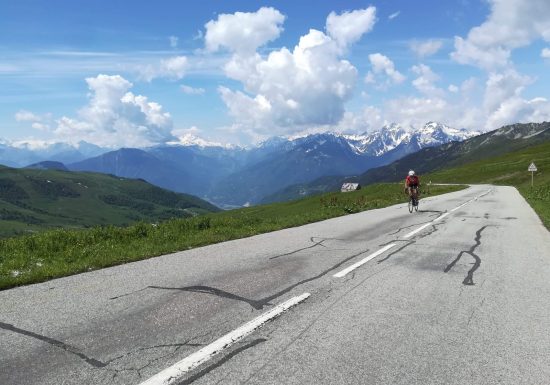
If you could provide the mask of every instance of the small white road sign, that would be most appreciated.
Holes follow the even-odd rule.
[[[530,172],[535,172],[537,171],[537,167],[536,166],[533,162],[529,165],[528,170]]]

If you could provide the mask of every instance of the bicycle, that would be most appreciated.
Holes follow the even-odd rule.
[[[410,214],[414,211],[418,211],[418,205],[419,201],[418,194],[418,188],[411,188],[411,193],[409,197],[408,207]]]

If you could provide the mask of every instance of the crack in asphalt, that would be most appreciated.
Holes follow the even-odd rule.
[[[316,280],[336,269],[350,260],[368,252],[369,248],[346,258],[331,267],[312,277],[302,280],[279,291],[270,296],[258,300],[254,300],[233,294],[213,287],[200,285],[200,286],[179,287],[181,288],[173,287],[149,286],[146,288],[152,288],[156,289],[186,291],[204,293],[241,301],[248,303],[257,310],[263,309],[267,305],[271,305],[271,301],[289,292],[295,288],[306,283]]]
[[[83,353],[77,348],[63,342],[43,335],[19,328],[13,325],[4,322],[0,322],[0,328],[6,330],[11,331],[15,333],[27,336],[47,343],[51,345],[55,346],[68,352],[78,357],[83,360],[90,365],[96,368],[100,368],[104,367],[109,364],[101,361],[88,356]]]
[[[232,358],[240,353],[257,345],[263,343],[268,340],[264,338],[258,338],[238,348],[226,355],[219,361],[205,368],[199,372],[194,375],[183,381],[178,383],[177,385],[187,385],[192,383],[198,379],[209,373],[215,369],[221,366]]]
[[[310,241],[315,244],[310,246],[295,250],[291,252],[286,253],[274,256],[269,258],[270,260],[279,258],[280,257],[292,255],[297,253],[301,251],[317,247],[318,246],[327,247],[322,243],[329,239],[324,238],[312,237],[311,236]],[[322,239],[316,243],[315,239]]]
[[[166,344],[162,344],[148,347],[144,347],[136,349],[132,351],[119,356],[107,361],[108,365],[116,361],[134,354],[140,352],[153,349],[164,348],[176,348],[162,355],[151,359],[145,364],[139,367],[105,368],[106,372],[113,372],[113,375],[111,379],[115,379],[118,375],[124,372],[135,372],[140,379],[142,376],[142,371],[158,361],[166,358],[175,354],[183,347],[196,347],[201,346],[204,344],[191,343],[189,342],[198,337],[194,337],[183,343]]]
[[[403,246],[387,255],[386,257],[376,262],[379,264],[386,261],[387,260],[392,256],[410,246],[415,243],[417,242],[415,241],[406,241],[407,243],[403,245]]]
[[[471,313],[469,318],[467,322],[467,327],[469,326],[472,320],[474,315],[478,309],[482,307],[485,302],[486,298],[483,298],[483,299],[479,305],[479,306],[474,308]]]
[[[19,328],[11,324],[0,322],[0,328],[6,330],[42,341],[66,351],[78,357],[94,368],[106,368],[107,366],[120,359],[141,351],[159,348],[176,347],[175,351],[169,354],[173,354],[182,347],[185,346],[195,347],[202,346],[201,344],[190,343],[195,337],[183,343],[168,344],[164,344],[147,347],[143,347],[124,354],[106,361],[102,361],[88,356],[77,348],[61,341],[33,332]],[[141,368],[107,369],[106,370],[124,371],[125,370],[135,370],[139,371],[153,362],[158,359],[158,358]]]
[[[202,346],[202,344],[190,344],[189,341],[183,343],[177,344],[169,344],[159,345],[142,348],[137,349],[131,352],[127,353],[108,361],[109,364],[115,361],[120,359],[142,351],[153,349],[164,348],[168,348],[175,347],[175,349],[155,358],[149,360],[146,364],[139,367],[106,368],[106,370],[113,373],[112,379],[115,379],[120,373],[127,372],[135,372],[141,379],[141,372],[152,365],[156,362],[166,358],[172,356],[178,352],[182,347],[187,346]]]
[[[246,302],[257,310],[262,309],[264,305],[263,301],[254,300],[243,297],[214,287],[199,285],[194,286],[190,286],[178,288],[173,287],[151,286],[146,287],[153,289],[170,290],[174,290],[208,294],[239,301]]]
[[[387,234],[389,235],[395,235],[402,231],[406,229],[420,225],[425,224],[432,222],[431,220],[429,221],[417,223],[407,226],[399,228],[399,229],[392,233]]]
[[[468,272],[465,278],[462,283],[465,285],[474,285],[473,276],[476,270],[480,267],[481,263],[481,259],[475,252],[474,254],[475,249],[481,245],[481,233],[490,225],[485,225],[476,231],[476,235],[474,239],[475,244],[471,246],[469,250],[464,250],[460,251],[456,258],[444,269],[445,273],[449,272],[456,264],[464,254],[468,254],[473,257],[475,261],[472,268]]]

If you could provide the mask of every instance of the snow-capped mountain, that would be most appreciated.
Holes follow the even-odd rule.
[[[209,147],[219,147],[229,149],[238,148],[240,147],[233,144],[223,144],[219,142],[215,142],[209,141],[189,133],[179,137],[179,141],[165,143],[168,145],[177,146],[182,146],[186,147],[197,146],[202,148]]]
[[[408,153],[416,151],[426,147],[439,145],[453,141],[462,141],[473,136],[479,135],[479,132],[471,131],[464,129],[456,129],[440,123],[433,122],[429,122],[419,129],[411,127],[407,129],[395,123],[387,125],[376,131],[359,135],[344,135],[356,152],[373,156],[381,156],[399,147],[408,147]]]

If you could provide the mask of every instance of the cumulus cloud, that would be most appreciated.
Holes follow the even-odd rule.
[[[165,142],[172,139],[172,121],[169,113],[165,112],[160,104],[149,101],[146,96],[136,95],[128,90],[134,85],[120,76],[99,75],[95,77],[86,79],[90,92],[89,103],[79,111],[77,118],[63,117],[57,120],[57,125],[54,131],[57,136],[75,141],[83,140],[100,145],[110,147],[130,146],[135,147],[142,147]]]
[[[541,53],[541,57],[548,59],[550,59],[550,48],[545,48],[543,49],[542,49]]]
[[[386,56],[379,53],[369,54],[369,60],[371,64],[372,68],[372,72],[375,74],[384,74],[390,79],[392,83],[397,84],[401,83],[407,78],[395,69],[394,63]]]
[[[439,76],[433,72],[429,66],[423,64],[419,64],[412,67],[412,71],[419,76],[411,84],[422,93],[428,95],[437,96],[441,96],[445,93],[443,90],[435,86],[435,83],[439,80]]]
[[[434,55],[436,53],[442,48],[443,44],[442,40],[435,39],[431,39],[426,41],[412,41],[410,44],[410,48],[418,57],[423,58]]]
[[[284,16],[271,8],[268,13],[271,26],[255,22],[259,17],[266,18],[266,7],[253,14],[224,15],[219,17],[217,22],[207,22],[207,49],[216,49],[226,48],[233,51],[233,55],[223,68],[227,76],[242,83],[244,91],[232,90],[226,87],[219,87],[218,92],[236,123],[235,127],[252,128],[256,133],[285,134],[297,132],[313,125],[317,126],[337,124],[344,115],[344,103],[351,97],[357,78],[357,70],[350,62],[342,58],[347,47],[372,28],[375,12],[374,7],[365,10],[346,12],[340,15],[331,13],[327,19],[327,34],[313,29],[299,39],[298,44],[291,50],[285,47],[271,52],[265,57],[241,46],[257,48],[278,36]],[[238,37],[237,41],[225,37],[213,40],[208,37],[212,26],[220,29],[220,20],[224,20],[228,25],[223,30],[231,29],[231,35]],[[261,39],[257,37],[250,25],[259,28]],[[247,23],[238,22],[246,19]]]
[[[51,128],[50,124],[51,124],[52,115],[49,113],[43,115],[39,115],[27,110],[19,110],[15,115],[15,120],[19,122],[30,122],[32,128],[41,131],[49,131]]]
[[[191,95],[201,95],[205,93],[205,89],[203,88],[196,88],[189,86],[185,85],[181,85],[180,87],[182,91],[186,94]]]
[[[259,47],[279,37],[282,30],[282,24],[285,20],[285,16],[275,9],[270,7],[262,7],[256,12],[237,12],[233,14],[220,14],[217,19],[209,21],[205,26],[206,30],[205,39],[206,50],[215,51],[224,48],[234,52],[246,53],[254,52]]]
[[[15,115],[15,120],[19,122],[29,121],[30,122],[38,122],[42,120],[43,119],[39,116],[29,111],[25,110],[19,110]]]
[[[475,65],[488,70],[495,70],[508,66],[512,50],[529,44],[536,39],[542,38],[546,41],[550,41],[550,2],[546,0],[490,0],[491,12],[486,21],[480,25],[471,29],[466,38],[455,36],[455,50],[450,56],[459,63]]]
[[[188,66],[188,61],[187,57],[183,56],[177,56],[170,58],[161,60],[158,65],[150,65],[146,66],[141,69],[140,74],[141,79],[149,82],[156,78],[166,78],[174,80],[178,80],[182,78],[185,74]]]
[[[345,48],[356,42],[366,33],[371,31],[376,21],[376,8],[372,6],[368,7],[369,8],[349,12],[345,12],[339,15],[334,12],[330,13],[326,21],[326,30],[328,35],[337,42],[339,46]]]

